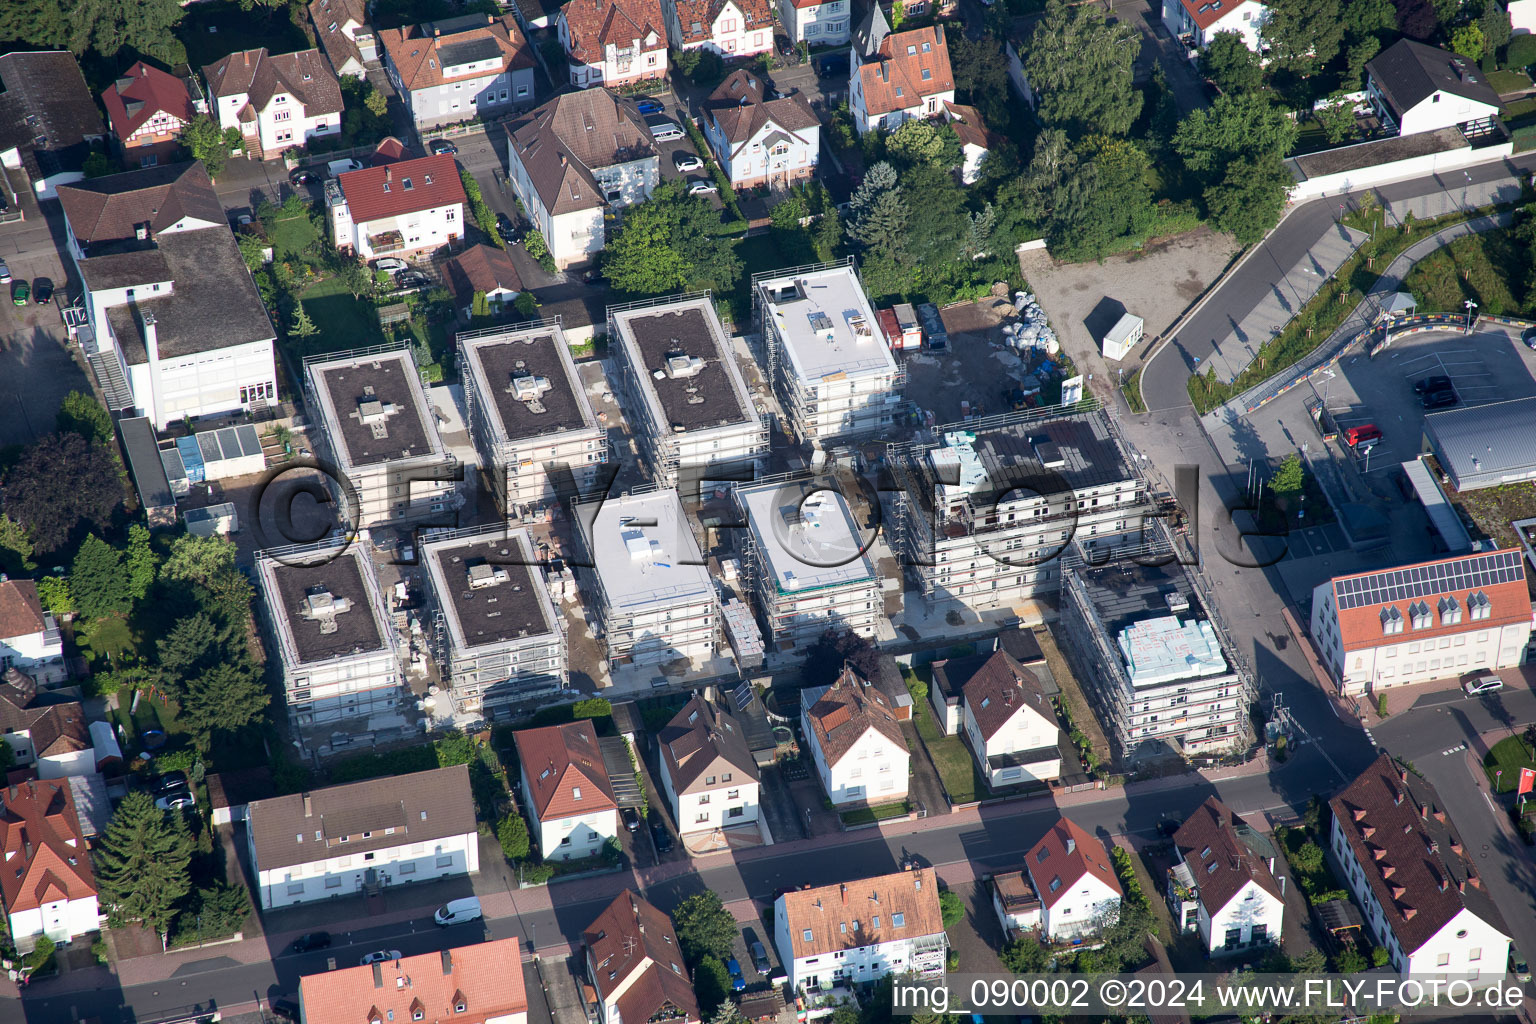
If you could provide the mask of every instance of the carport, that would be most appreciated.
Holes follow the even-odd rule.
[[[642,802],[640,790],[635,778],[636,769],[630,758],[628,744],[622,736],[599,737],[599,743],[605,766],[618,807],[640,808]]]

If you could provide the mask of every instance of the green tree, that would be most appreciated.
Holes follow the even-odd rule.
[[[176,914],[177,905],[190,890],[190,863],[192,844],[182,815],[168,815],[156,808],[147,793],[134,790],[120,802],[95,852],[96,877],[101,901],[114,922],[140,921],[157,931],[166,931]]]
[[[1211,180],[1222,180],[1228,163],[1240,158],[1255,159],[1265,155],[1284,156],[1294,144],[1298,129],[1283,109],[1273,103],[1262,93],[1219,96],[1209,108],[1195,110],[1179,125],[1171,144],[1188,169]]]
[[[1343,947],[1334,958],[1334,967],[1336,972],[1342,974],[1355,974],[1364,970],[1367,964],[1365,959],[1354,944],[1350,944]]]
[[[387,113],[387,97],[371,84],[365,95],[364,104],[367,110],[376,118],[384,118]]]
[[[211,117],[201,116],[186,122],[180,140],[194,160],[201,161],[211,179],[216,179],[226,165],[229,152],[232,147],[227,133]]]
[[[1218,229],[1232,233],[1241,245],[1248,245],[1258,241],[1278,222],[1289,190],[1294,182],[1278,156],[1271,155],[1257,160],[1242,159],[1231,163],[1222,182],[1205,190],[1203,197],[1213,223]]]
[[[746,1019],[733,1001],[728,999],[721,1002],[708,1024],[747,1024]]]
[[[1483,50],[1484,55],[1494,55],[1504,48],[1510,40],[1512,31],[1509,13],[1503,5],[1496,0],[1484,0],[1483,7],[1476,24],[1482,34]]]
[[[1346,92],[1360,90],[1363,85],[1366,65],[1377,55],[1381,47],[1380,41],[1375,36],[1368,36],[1348,48],[1346,59],[1346,71],[1341,87]]]
[[[158,566],[158,558],[152,547],[150,533],[146,527],[136,523],[130,526],[128,547],[125,556],[125,565],[128,575],[130,597],[136,602],[143,599],[148,593],[155,580]]]
[[[1299,455],[1293,452],[1282,460],[1270,482],[1270,488],[1277,496],[1290,497],[1299,494],[1303,490],[1305,472]]]
[[[617,237],[608,244],[604,256],[604,271],[611,285],[622,292],[643,295],[659,295],[678,291],[707,289],[724,293],[734,288],[743,268],[730,239],[719,235],[719,215],[702,197],[687,194],[682,181],[674,181],[657,187],[648,199],[629,208]]]
[[[46,576],[37,580],[37,589],[40,602],[43,608],[56,616],[72,613],[76,610],[70,593],[67,577]]]
[[[594,697],[576,701],[571,707],[571,715],[574,720],[608,718],[612,716],[612,703],[608,698]]]
[[[908,165],[920,163],[937,163],[945,160],[947,147],[943,129],[932,121],[913,119],[905,122],[887,138],[887,151],[890,156]],[[958,160],[944,164],[952,167]]]
[[[1026,933],[1004,947],[1000,959],[1007,969],[1017,974],[1040,973],[1046,971],[1049,960],[1049,953],[1033,935]]]
[[[7,515],[0,512],[0,563],[8,573],[17,574],[31,571],[37,565],[32,559],[34,548],[28,529]]]
[[[471,317],[475,320],[481,320],[488,319],[491,315],[490,304],[485,292],[477,289],[473,295],[471,305]]]
[[[267,262],[266,255],[267,246],[264,238],[248,233],[240,233],[235,236],[242,258],[248,270],[254,273],[261,271]]]
[[[510,860],[520,860],[528,856],[530,848],[529,832],[523,818],[516,813],[509,813],[498,823],[497,834],[498,840],[506,858]]]
[[[253,663],[247,657],[212,666],[200,675],[186,683],[180,701],[180,720],[197,738],[202,749],[207,749],[214,733],[235,731],[260,718],[270,702],[270,697]]]
[[[125,614],[131,609],[133,601],[129,574],[121,552],[107,544],[94,534],[90,534],[83,541],[71,566],[70,583],[76,606],[82,615],[92,619],[113,614]]]
[[[1314,117],[1322,127],[1329,143],[1338,144],[1355,135],[1357,125],[1353,100],[1348,99],[1342,94],[1337,94],[1314,111]]]
[[[684,958],[691,964],[698,964],[706,957],[725,958],[729,956],[738,929],[735,920],[724,907],[719,895],[712,891],[704,891],[685,898],[676,908],[673,914],[674,926]]]
[[[1258,55],[1248,48],[1239,33],[1228,31],[1217,32],[1199,58],[1200,71],[1224,93],[1249,92],[1259,89],[1263,83],[1263,72]]]
[[[863,181],[851,198],[847,231],[848,237],[866,249],[880,252],[898,262],[905,262],[907,250],[906,245],[911,212],[903,196],[903,190],[897,183],[897,173],[890,164],[882,161],[869,168]]]
[[[82,165],[82,173],[87,180],[108,175],[114,171],[110,160],[105,154],[98,151],[93,151],[87,156]]]
[[[1011,116],[1008,60],[999,37],[987,33],[973,40],[962,31],[947,32],[947,41],[954,73],[958,99],[977,108],[988,125],[1000,128],[1007,124]]]
[[[1269,15],[1261,31],[1272,57],[1281,67],[1304,76],[1314,73],[1329,63],[1338,52],[1343,39],[1344,23],[1341,17],[1339,0],[1274,0],[1269,9]]]
[[[319,330],[307,312],[302,300],[296,302],[288,333],[290,337],[304,341],[319,334]]]
[[[712,1018],[722,1004],[729,1003],[730,982],[728,973],[721,959],[713,955],[705,955],[694,968],[693,984],[701,1015]]]
[[[1325,955],[1321,951],[1314,949],[1307,949],[1300,955],[1290,959],[1290,968],[1292,973],[1308,975],[1322,974],[1326,969],[1327,964]]]
[[[1380,34],[1395,33],[1397,29],[1397,12],[1392,0],[1351,0],[1341,5],[1345,27],[1352,38],[1362,40],[1366,37]]]
[[[1143,38],[1127,19],[1110,24],[1102,8],[1093,4],[1068,6],[1061,0],[1049,0],[1044,17],[1036,26],[1023,53],[1024,74],[1038,97],[1037,115],[1045,126],[1064,128],[1076,137],[1094,132],[1121,136],[1128,132],[1141,111],[1142,95],[1134,86],[1134,66]]]
[[[114,439],[114,428],[110,413],[91,393],[73,390],[66,394],[56,415],[56,430],[60,432],[71,432],[79,435],[96,445],[111,445]]]
[[[198,584],[209,588],[220,577],[235,572],[236,546],[225,538],[214,536],[205,538],[183,535],[177,537],[161,570],[162,577],[168,580]]]
[[[183,691],[182,682],[187,678],[199,674],[213,662],[217,653],[214,623],[205,613],[199,612],[177,621],[158,641],[156,650],[159,664],[166,677],[165,684],[178,698]]]
[[[1476,62],[1481,60],[1484,52],[1484,38],[1482,28],[1477,24],[1468,24],[1454,29],[1451,35],[1451,46],[1454,51],[1472,61]]]
[[[1322,869],[1324,857],[1322,849],[1315,842],[1308,840],[1295,850],[1291,856],[1291,860],[1296,869],[1306,874],[1315,874]]]
[[[0,6],[0,38],[28,43],[30,48],[55,49],[66,47],[71,42],[72,30],[69,14],[69,5],[55,0],[9,0]]]
[[[173,32],[185,13],[177,0],[74,0],[70,13],[73,29],[69,46],[77,55],[89,48],[106,56],[132,50],[153,58],[170,67],[187,60],[185,49]]]
[[[949,928],[960,921],[965,915],[965,908],[962,899],[954,892],[946,890],[939,894],[939,901],[942,922],[945,929]]]
[[[178,923],[180,930],[195,929],[198,934],[213,937],[229,935],[242,929],[250,915],[252,909],[248,891],[245,886],[216,881],[213,885],[196,889],[191,895],[187,908]]]

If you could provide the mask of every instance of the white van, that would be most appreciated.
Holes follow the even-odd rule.
[[[334,177],[351,171],[363,169],[364,165],[358,160],[351,158],[344,158],[328,162],[327,167],[330,174]]]
[[[447,926],[469,922],[480,919],[484,914],[479,900],[476,896],[452,900],[435,912],[433,921],[440,926]]]

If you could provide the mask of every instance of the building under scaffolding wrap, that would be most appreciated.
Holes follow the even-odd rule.
[[[1248,715],[1255,683],[1219,617],[1199,577],[1180,564],[1161,522],[1148,528],[1146,544],[1116,550],[1110,560],[1088,555],[1075,542],[1063,556],[1060,619],[1074,671],[1124,761],[1171,751],[1188,756],[1212,754],[1249,745]]]
[[[1103,552],[1127,543],[1137,543],[1153,509],[1147,486],[1109,418],[1092,399],[1071,407],[1001,415],[938,428],[936,441],[889,446],[887,462],[892,476],[892,543],[930,601],[957,600],[976,610],[1011,606],[1059,590],[1059,555],[1073,541],[1091,552]]]

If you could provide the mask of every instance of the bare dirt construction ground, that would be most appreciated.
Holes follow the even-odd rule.
[[[1020,254],[1021,271],[1050,320],[1065,351],[1082,373],[1094,375],[1089,387],[1103,398],[1114,385],[1122,368],[1129,377],[1161,334],[1214,283],[1239,249],[1233,237],[1203,228],[1189,233],[1152,242],[1142,251],[1109,258],[1101,263],[1057,263],[1040,249]],[[1128,310],[1145,320],[1145,340],[1122,362],[1107,362],[1099,353],[1099,338]]]
[[[949,338],[949,351],[935,353],[927,350],[904,355],[908,379],[906,392],[923,410],[933,412],[937,424],[955,423],[962,419],[961,401],[969,402],[973,415],[987,415],[1007,411],[999,396],[1004,387],[1019,384],[1032,368],[1029,360],[1003,347],[1001,326],[1015,320],[1014,307],[1006,296],[1006,285],[997,285],[991,297],[947,307],[940,312]]]

